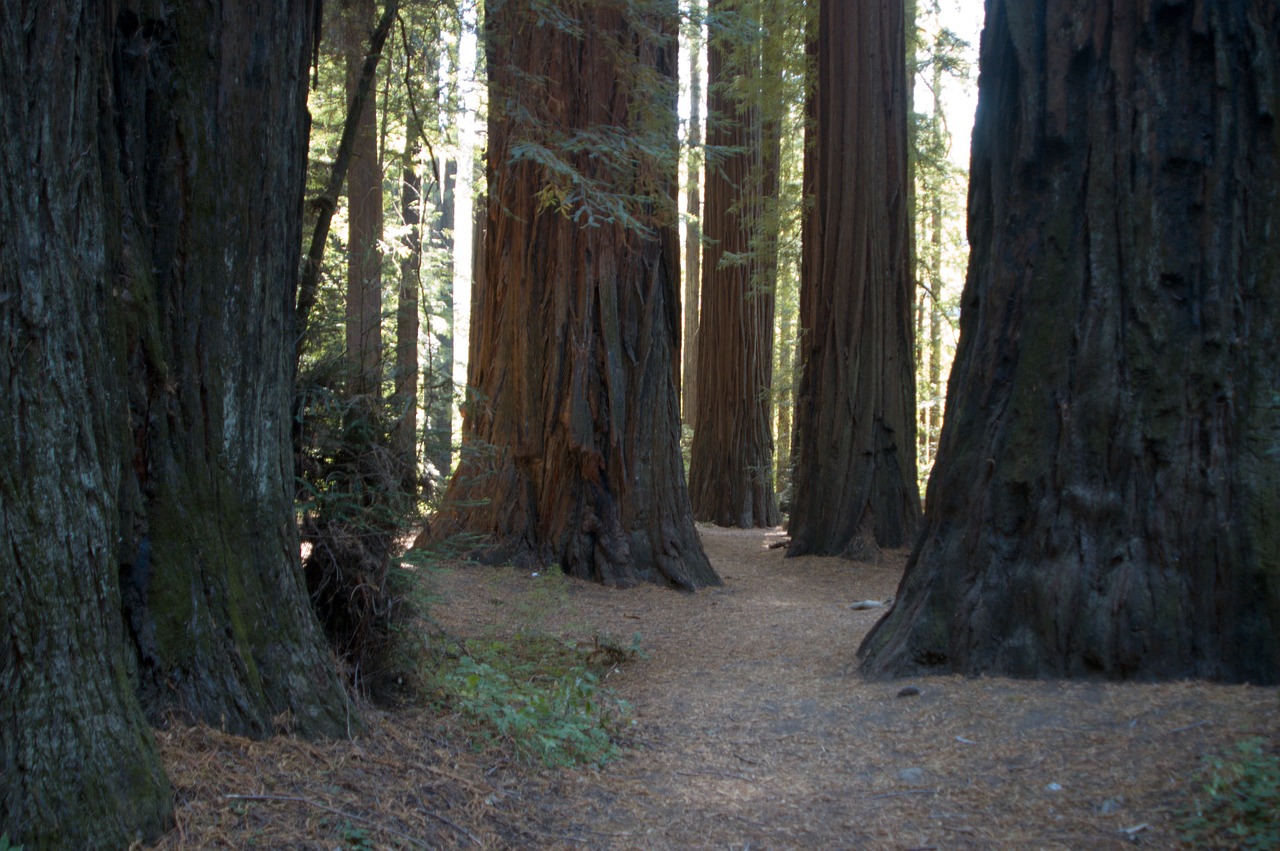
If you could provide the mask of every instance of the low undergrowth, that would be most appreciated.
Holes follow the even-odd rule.
[[[548,767],[565,767],[585,764],[600,765],[619,756],[618,738],[630,723],[631,707],[604,685],[603,679],[619,659],[600,648],[613,645],[605,638],[583,648],[552,636],[522,633],[511,639],[472,639],[460,643],[460,649],[436,674],[437,691],[442,703],[457,712],[465,723],[474,746],[481,747],[496,745],[510,748],[520,762]]]
[[[1268,747],[1262,738],[1250,738],[1238,743],[1233,751],[1205,760],[1203,787],[1184,823],[1184,838],[1193,847],[1210,848],[1271,849],[1280,848],[1280,750],[1276,745]]]

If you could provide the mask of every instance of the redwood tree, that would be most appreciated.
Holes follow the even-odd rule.
[[[307,2],[277,3],[267,12],[248,2],[149,4],[145,7],[43,1],[5,4],[0,14],[0,235],[0,383],[0,614],[7,636],[0,644],[0,826],[28,847],[123,847],[160,830],[172,805],[143,717],[200,719],[237,732],[264,734],[286,718],[306,733],[340,733],[346,722],[344,695],[302,587],[293,514],[289,420],[293,351],[291,300],[299,255],[307,71],[314,8]]]
[[[815,134],[807,152],[805,185],[815,202],[805,227],[800,309],[802,370],[795,417],[795,491],[789,556],[809,553],[869,557],[877,548],[909,545],[920,517],[914,441],[915,403],[911,315],[914,293],[911,276],[911,234],[908,199],[905,45],[903,0],[852,3],[821,1],[816,39],[817,86],[814,104]]]
[[[867,671],[896,673],[938,669],[1028,676],[1203,677],[1276,683],[1280,678],[1280,405],[1280,363],[1274,355],[1280,302],[1280,8],[1268,0],[1203,4],[992,0],[982,41],[979,107],[974,137],[969,228],[972,254],[939,453],[929,487],[929,517],[892,609],[861,647]]]
[[[679,405],[676,390],[680,312],[675,214],[675,3],[666,1],[539,5],[522,0],[494,0],[486,9],[491,96],[488,147],[488,203],[480,293],[469,382],[472,399],[465,422],[463,460],[445,498],[453,506],[434,526],[437,535],[459,530],[486,536],[489,558],[559,564],[569,573],[620,586],[650,580],[689,589],[719,582],[703,553],[690,515],[679,446]]]
[[[725,28],[713,25],[708,44],[709,85],[705,214],[702,223],[704,263],[698,324],[697,392],[690,466],[690,492],[695,518],[725,526],[768,527],[781,521],[774,490],[771,404],[776,257],[772,239],[766,233],[765,203],[777,193],[778,153],[775,137],[766,143],[765,104],[760,88],[763,31],[759,22],[743,19],[741,28],[750,33],[746,44],[734,47]],[[729,12],[726,0],[712,0],[707,9],[713,21]],[[734,79],[747,83],[735,89]]]

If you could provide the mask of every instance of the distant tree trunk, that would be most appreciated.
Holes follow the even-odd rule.
[[[690,71],[690,110],[688,138],[687,219],[685,254],[686,262],[684,282],[681,397],[682,401],[682,421],[690,425],[694,423],[697,401],[697,371],[702,245],[702,216],[701,175],[704,162],[701,104],[702,96],[702,69],[700,60],[703,20],[701,0],[692,0],[690,11],[692,36],[689,43]]]
[[[392,433],[392,447],[404,465],[403,477],[406,490],[412,494],[417,492],[417,429],[419,365],[418,350],[420,324],[419,317],[419,296],[422,263],[421,210],[422,179],[414,168],[414,146],[410,144],[405,152],[402,165],[401,196],[401,218],[406,231],[403,240],[405,254],[400,263],[400,279],[396,315],[396,358],[392,407],[397,418]]]
[[[370,97],[364,104],[357,123],[351,162],[347,178],[348,194],[348,286],[346,304],[346,343],[354,382],[352,389],[355,395],[376,397],[380,394],[382,357],[381,324],[382,314],[380,242],[383,222],[382,169],[378,151],[377,112],[374,98]],[[348,0],[347,97],[352,100],[358,88],[365,61],[366,37],[374,21],[376,9],[374,0]],[[376,77],[371,87],[376,91]]]
[[[605,2],[581,8],[580,19],[563,23],[540,21],[528,2],[490,2],[487,19],[491,99],[487,217],[470,383],[479,395],[469,409],[462,462],[445,498],[451,507],[434,529],[480,533],[494,540],[487,557],[524,563],[557,563],[573,575],[617,585],[654,581],[691,589],[719,582],[702,551],[689,510],[679,446],[679,403],[676,386],[680,313],[675,210],[675,3],[653,3],[637,14],[635,4]],[[567,164],[576,178],[544,165],[549,157]],[[669,157],[647,154],[657,145],[669,149]],[[575,149],[585,139],[592,150]]]
[[[0,614],[8,635],[0,648],[0,826],[27,847],[125,847],[162,829],[172,804],[143,716],[202,720],[236,732],[263,734],[287,720],[305,733],[337,733],[345,728],[345,697],[302,587],[293,514],[289,434],[293,349],[290,299],[298,262],[306,137],[305,96],[314,8],[305,2],[275,4],[268,12],[244,2],[123,8],[98,19],[99,5],[45,2],[3,7],[0,38],[23,49],[0,51],[0,230],[6,241],[0,260],[0,422],[0,504]]]
[[[784,306],[779,309],[777,340],[774,347],[776,355],[775,376],[781,377],[782,387],[774,389],[779,401],[776,411],[775,476],[775,490],[784,493],[788,492],[790,479],[791,437],[794,383],[790,378],[794,374],[795,350],[793,342],[795,310],[793,302],[789,309]]]
[[[1206,5],[992,1],[983,35],[978,119],[974,137],[969,228],[972,253],[941,444],[930,486],[928,523],[901,584],[897,603],[861,648],[867,671],[893,673],[938,669],[1028,676],[1201,677],[1269,683],[1280,681],[1280,548],[1279,361],[1274,357],[1280,307],[1280,7],[1269,0]]]
[[[768,249],[777,242],[765,236],[765,199],[777,194],[777,148],[765,141],[764,109],[758,93],[748,100],[729,91],[733,78],[744,73],[762,75],[760,69],[735,69],[730,63],[725,34],[715,29],[709,39],[708,62],[709,69],[707,198],[703,229],[706,240],[699,328],[699,388],[690,466],[690,495],[695,518],[724,526],[771,527],[781,522],[773,485],[773,441],[770,421],[775,294],[776,257]],[[712,0],[707,9],[712,16],[726,13],[725,0]],[[758,63],[762,52],[752,44],[750,61]]]
[[[295,366],[307,347],[311,313],[317,301],[320,273],[333,216],[336,211],[341,191],[346,181],[354,149],[359,117],[364,114],[364,105],[373,98],[374,84],[383,46],[399,10],[398,0],[387,0],[382,16],[368,39],[368,48],[358,80],[351,95],[341,137],[325,187],[313,203],[317,212],[309,247],[302,264],[297,287],[295,313]]]
[[[444,259],[442,267],[436,270],[438,281],[438,321],[432,323],[432,333],[438,344],[426,377],[425,415],[427,419],[426,454],[439,477],[447,477],[450,471],[453,442],[453,412],[455,389],[452,377],[453,353],[452,317],[454,312],[452,286],[454,278],[454,239],[445,224],[453,222],[453,198],[456,181],[457,160],[439,162],[438,199],[431,230],[433,253]]]
[[[914,294],[908,197],[904,14],[902,0],[871,3],[821,2],[816,51],[818,72],[815,139],[806,161],[806,186],[816,193],[804,254],[801,291],[802,375],[796,410],[796,485],[789,554],[836,554],[867,559],[880,547],[901,547],[911,542],[921,509],[915,470],[915,395],[911,312]]]

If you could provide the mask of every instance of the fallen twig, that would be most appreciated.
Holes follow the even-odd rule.
[[[420,800],[418,803],[418,810],[422,813],[439,821],[455,830],[469,839],[477,846],[483,847],[483,842],[470,831],[462,827],[446,817],[436,812],[425,807]]]
[[[363,816],[338,809],[314,800],[295,796],[257,795],[227,794],[223,797],[232,800],[269,802],[288,802],[304,804],[333,814],[345,818],[361,822],[381,831],[401,838],[412,844],[425,848],[431,847],[428,843],[385,825]]]

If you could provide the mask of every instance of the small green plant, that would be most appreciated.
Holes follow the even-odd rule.
[[[1183,824],[1183,839],[1197,848],[1280,849],[1280,754],[1280,749],[1273,745],[1269,748],[1262,738],[1251,738],[1238,743],[1232,751],[1206,760],[1202,793],[1196,799]]]
[[[24,847],[23,845],[12,845],[8,833],[6,832],[0,835],[0,851],[23,851]]]
[[[475,641],[465,644],[466,651],[438,679],[446,701],[478,728],[480,740],[507,742],[521,761],[552,767],[605,763],[617,757],[619,750],[613,736],[626,725],[631,707],[602,686],[586,652],[548,636],[523,636],[514,641]]]
[[[374,843],[365,829],[351,825],[349,822],[344,821],[338,830],[345,848],[355,851],[372,851],[375,847]]]

